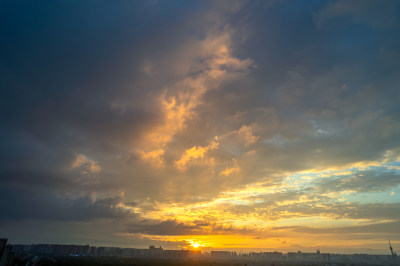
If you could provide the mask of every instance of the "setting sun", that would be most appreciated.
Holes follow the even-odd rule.
[[[204,247],[204,245],[199,242],[192,240],[188,240],[188,243],[190,243],[190,246],[196,249],[200,247]]]

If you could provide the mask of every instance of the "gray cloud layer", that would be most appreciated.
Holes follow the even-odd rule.
[[[242,189],[247,185],[268,180],[267,188],[281,185],[291,173],[312,169],[340,168],[353,163],[381,160],[392,150],[390,163],[397,167],[400,143],[399,42],[398,31],[400,6],[397,1],[339,1],[313,3],[200,1],[160,3],[121,1],[111,5],[105,1],[75,1],[34,4],[7,2],[0,3],[0,115],[0,199],[1,223],[8,229],[13,221],[56,221],[80,222],[109,219],[121,224],[112,234],[184,235],[195,232],[208,233],[203,227],[176,220],[148,220],[145,214],[158,209],[161,203],[187,204],[212,200],[229,190]],[[233,204],[224,210],[236,214],[258,213],[279,220],[285,211],[305,217],[319,215],[339,218],[399,221],[399,201],[383,202],[376,201],[341,203],[333,200],[325,194],[349,190],[358,193],[395,191],[399,185],[399,171],[376,168],[356,171],[348,175],[316,179],[312,188],[290,188],[271,197],[253,196],[261,201],[248,206]],[[298,199],[302,196],[315,197],[314,201],[277,206],[278,201]],[[225,230],[245,233],[246,229],[221,227],[217,224],[212,228],[217,235]],[[87,160],[86,165],[72,166],[79,156]],[[370,229],[380,233],[382,229],[371,225]],[[315,233],[300,227],[294,227],[302,232]],[[184,157],[190,150],[198,154]],[[175,167],[181,158],[183,167]],[[15,235],[18,241],[24,241],[23,237]],[[347,228],[338,230],[345,235]]]

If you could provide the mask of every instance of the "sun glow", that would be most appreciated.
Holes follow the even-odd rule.
[[[187,241],[190,245],[192,247],[196,249],[200,247],[205,247],[203,246],[205,245],[200,242],[192,240],[187,240]]]

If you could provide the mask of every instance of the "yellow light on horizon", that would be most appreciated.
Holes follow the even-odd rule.
[[[190,246],[196,249],[200,247],[204,247],[204,245],[199,242],[192,240],[187,240],[188,243],[190,243]]]

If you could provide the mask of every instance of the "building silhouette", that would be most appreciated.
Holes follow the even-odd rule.
[[[13,254],[11,245],[7,244],[8,239],[4,238],[0,239],[0,266],[9,266],[13,264],[13,260],[14,254]]]

